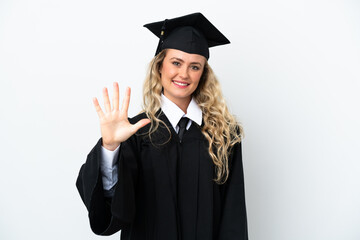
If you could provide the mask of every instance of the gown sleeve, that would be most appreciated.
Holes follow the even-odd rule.
[[[241,147],[241,143],[237,143],[233,148],[232,153],[230,156],[229,167],[230,171],[229,176],[227,181],[224,185],[224,190],[222,211],[222,215],[219,234],[219,240],[248,240],[247,221],[245,201],[244,177],[243,172],[242,158]]]
[[[100,235],[111,235],[122,229],[128,228],[131,224],[135,215],[135,192],[137,176],[137,161],[136,152],[132,147],[132,137],[125,142],[121,144],[120,148],[118,172],[118,182],[115,186],[114,196],[111,198],[104,197],[104,193],[101,170],[100,171],[101,151],[102,139],[100,139],[88,155],[85,164],[82,165],[76,183],[76,185],[82,200],[87,208],[91,228],[94,233]]]

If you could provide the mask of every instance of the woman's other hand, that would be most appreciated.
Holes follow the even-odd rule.
[[[102,143],[105,148],[112,151],[118,147],[120,143],[125,141],[131,136],[139,129],[150,123],[150,119],[143,119],[139,121],[135,124],[131,124],[128,120],[128,108],[129,106],[131,89],[127,87],[124,98],[122,104],[121,110],[119,110],[119,86],[117,82],[114,82],[113,85],[114,88],[113,93],[113,104],[112,109],[109,98],[108,91],[106,87],[103,90],[103,96],[104,100],[105,112],[102,110],[96,97],[93,98],[93,103],[100,120],[100,124],[102,139]]]

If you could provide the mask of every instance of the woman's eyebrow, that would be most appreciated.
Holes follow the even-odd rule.
[[[184,60],[180,58],[174,57],[170,58],[170,60],[173,60],[174,59],[180,62],[184,62]],[[199,62],[192,62],[189,64],[199,64],[201,66],[203,65]]]
[[[174,57],[173,57],[169,60],[173,60],[173,59],[177,60],[181,62],[183,62],[185,61],[180,58]]]

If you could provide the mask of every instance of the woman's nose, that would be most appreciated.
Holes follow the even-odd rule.
[[[189,77],[188,72],[188,68],[184,66],[180,68],[179,71],[179,76],[183,79],[187,79]]]

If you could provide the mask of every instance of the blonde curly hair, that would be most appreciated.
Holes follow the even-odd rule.
[[[198,86],[193,95],[203,114],[203,123],[202,132],[209,143],[208,150],[214,164],[216,176],[214,181],[219,184],[225,183],[229,175],[228,159],[232,148],[235,144],[241,142],[243,134],[243,129],[237,122],[234,116],[230,114],[227,106],[221,91],[220,85],[212,69],[206,61],[201,79]],[[157,114],[161,106],[161,94],[163,89],[161,83],[161,77],[159,71],[166,54],[166,50],[164,50],[154,57],[150,63],[148,72],[143,87],[143,110],[151,121],[150,129],[147,134],[151,140],[151,134],[156,131],[160,124],[164,125],[170,132],[165,123],[161,120]]]

